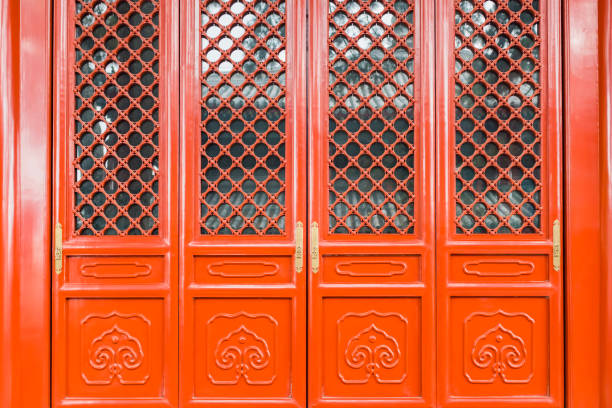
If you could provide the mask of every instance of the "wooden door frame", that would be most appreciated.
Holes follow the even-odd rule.
[[[0,314],[2,329],[0,333],[0,407],[48,407],[50,403],[50,351],[51,201],[52,93],[52,0],[0,0],[0,91],[0,243]],[[612,278],[609,273],[612,265],[612,69],[609,63],[612,53],[612,25],[610,0],[564,0],[564,35],[559,44],[564,46],[565,178],[566,342],[566,406],[571,407],[603,407],[612,405]]]

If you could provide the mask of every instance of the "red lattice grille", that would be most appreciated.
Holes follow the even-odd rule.
[[[206,0],[201,2],[201,82],[202,86],[201,137],[201,234],[244,234],[275,235],[285,233],[285,71],[286,63],[285,46],[285,2],[277,0],[258,1]]]
[[[158,191],[159,169],[158,127],[159,13],[157,1],[93,0],[78,0],[76,4],[75,27],[75,104],[74,117],[75,123],[74,146],[75,152],[73,164],[75,173],[74,192],[75,235],[158,235]]]
[[[502,1],[462,0],[455,3],[455,59],[456,199],[457,233],[539,233],[541,210],[541,111],[539,11],[539,1],[517,0]]]
[[[412,1],[342,1],[334,0],[329,3],[329,191],[330,233],[346,234],[414,233],[414,5]]]

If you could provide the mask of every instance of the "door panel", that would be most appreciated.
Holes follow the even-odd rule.
[[[184,7],[182,57],[183,120],[181,169],[183,173],[181,255],[181,406],[305,406],[306,277],[302,249],[295,246],[305,239],[304,227],[306,208],[304,82],[304,35],[305,7],[299,0],[258,2],[191,0]]]
[[[563,336],[562,269],[560,253],[561,229],[561,206],[560,53],[555,43],[560,37],[560,5],[558,1],[440,1],[438,5],[438,121],[440,133],[437,214],[438,391],[440,406],[487,407],[494,406],[563,406]]]
[[[177,3],[173,1],[73,1],[55,2],[56,52],[54,210],[56,242],[62,244],[64,250],[56,249],[56,272],[53,284],[53,406],[89,406],[112,407],[140,406],[163,407],[176,406],[178,394],[178,332],[177,281],[178,277],[177,200],[178,170],[171,164],[177,160],[177,93],[171,85],[177,83],[176,66],[178,54],[170,46],[176,42]]]
[[[309,194],[310,236],[309,396],[312,406],[365,406],[430,405],[434,398],[434,309],[433,128],[433,49],[425,45],[433,42],[433,10],[427,2],[400,1],[392,3],[369,3],[313,0],[310,4],[311,22],[310,122]]]

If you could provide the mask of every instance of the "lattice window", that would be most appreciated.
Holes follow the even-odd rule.
[[[74,149],[74,205],[75,235],[158,235],[159,136],[158,131],[159,12],[157,0],[134,1],[118,0],[76,0],[74,88],[75,105],[74,114],[75,132],[73,137]]]
[[[285,234],[285,117],[286,21],[285,2],[281,0],[202,0],[201,5],[201,158],[201,234],[237,235],[244,234],[277,235]]]
[[[509,0],[505,1],[457,0],[455,4],[455,45],[456,215],[457,233],[497,234],[502,233],[541,233],[541,144],[542,140],[540,100],[541,96],[540,25],[539,0]]]
[[[414,7],[413,1],[400,0],[384,2],[375,1],[331,0],[329,4],[329,164],[329,232],[340,234],[405,234],[414,232]]]

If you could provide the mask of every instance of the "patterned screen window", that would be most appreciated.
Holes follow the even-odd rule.
[[[539,0],[463,0],[455,2],[455,132],[456,232],[462,234],[521,234],[541,232],[541,194],[542,190],[541,171],[541,96],[540,21]]]
[[[284,0],[204,0],[200,2],[201,16],[201,116],[200,233],[205,235],[285,235],[285,200],[285,137],[286,6]]]
[[[329,35],[328,39],[329,101],[329,232],[333,234],[409,234],[414,232],[414,9],[413,0],[369,1],[345,0],[330,0],[329,5]]]
[[[75,106],[73,114],[75,127],[73,136],[74,204],[75,235],[158,235],[159,134],[158,116],[159,58],[159,6],[156,0],[133,1],[123,0],[77,0],[75,4],[75,41],[74,90]]]

